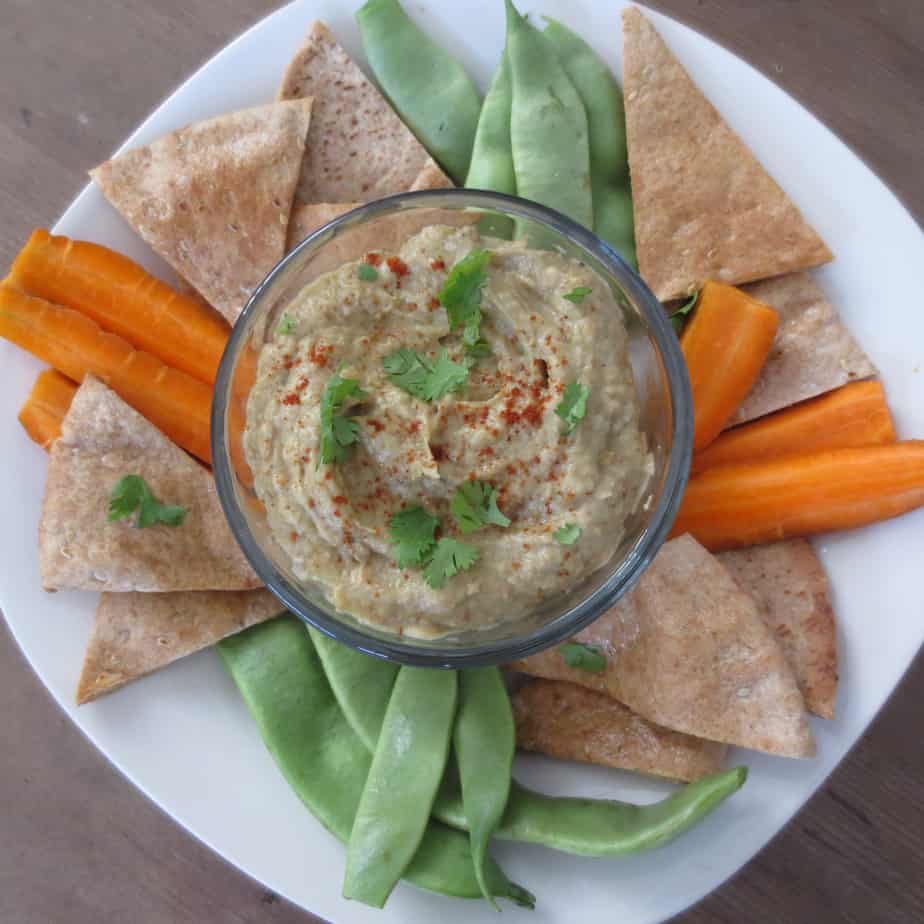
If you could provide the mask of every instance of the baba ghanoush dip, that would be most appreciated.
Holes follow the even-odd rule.
[[[425,639],[522,618],[544,600],[564,592],[606,563],[623,536],[625,520],[644,498],[653,463],[641,431],[622,311],[602,279],[576,259],[480,236],[475,227],[430,226],[407,240],[398,254],[372,252],[314,280],[289,304],[259,355],[257,375],[247,405],[244,449],[274,538],[289,556],[294,576],[321,588],[335,608],[380,629]]]

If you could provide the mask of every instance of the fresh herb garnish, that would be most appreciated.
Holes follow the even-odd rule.
[[[416,566],[421,567],[427,563],[436,544],[435,532],[439,522],[438,518],[430,514],[420,505],[405,508],[393,515],[389,523],[389,539],[395,547],[396,560],[400,568]]]
[[[606,667],[606,659],[603,653],[596,647],[578,643],[567,643],[559,647],[559,652],[568,666],[590,673],[602,673]]]
[[[390,381],[413,396],[425,401],[438,400],[450,392],[457,391],[464,387],[469,375],[469,366],[449,360],[447,351],[443,349],[436,360],[432,361],[424,355],[406,348],[401,348],[385,356],[383,366]]]
[[[452,268],[438,296],[439,303],[446,309],[451,332],[462,327],[463,341],[469,349],[478,348],[480,336],[482,288],[487,280],[487,275],[484,271],[491,258],[491,251],[477,249],[470,252]]]
[[[339,413],[344,400],[350,397],[361,399],[367,395],[360,387],[357,379],[342,378],[338,370],[329,380],[322,394],[320,405],[320,449],[318,465],[342,461],[346,456],[346,448],[358,440],[359,426],[355,420]]]
[[[562,396],[562,401],[555,407],[555,412],[565,423],[565,433],[571,433],[580,421],[586,416],[587,402],[590,392],[590,388],[574,381],[567,385]]]
[[[696,305],[700,296],[700,292],[696,291],[686,303],[670,315],[670,320],[675,331],[679,334],[685,325],[688,319],[688,315],[692,312]]]
[[[379,274],[377,269],[369,263],[360,263],[360,264],[357,270],[357,275],[360,280],[367,282],[373,282],[377,281]]]
[[[592,292],[591,287],[580,286],[563,295],[564,298],[576,304],[581,303],[586,296]]]
[[[295,329],[296,325],[294,320],[284,313],[277,328],[277,333],[280,335],[288,335]]]
[[[424,571],[424,579],[433,589],[441,589],[449,578],[454,576],[461,571],[467,570],[473,566],[479,557],[479,551],[476,547],[451,538],[443,537],[437,542],[429,562]]]
[[[119,480],[112,490],[109,503],[108,521],[113,522],[129,517],[137,510],[138,515],[135,527],[146,528],[160,523],[173,527],[181,525],[187,513],[186,509],[179,506],[164,504],[157,500],[145,480],[140,475],[126,475]]]
[[[495,488],[488,484],[480,481],[467,481],[457,488],[451,500],[450,508],[453,518],[463,534],[468,534],[490,524],[505,527],[510,526],[510,520],[498,509]]]
[[[492,351],[488,342],[484,339],[479,337],[474,344],[465,344],[467,356],[472,362],[485,357],[492,355]]]
[[[577,523],[569,522],[553,532],[553,538],[562,545],[567,546],[574,545],[580,537],[582,533],[582,529]]]

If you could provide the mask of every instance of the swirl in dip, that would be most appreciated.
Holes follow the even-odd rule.
[[[256,381],[249,398],[244,443],[257,495],[264,504],[273,536],[290,557],[294,576],[321,587],[333,605],[363,622],[400,634],[431,637],[522,618],[544,600],[564,592],[605,564],[622,538],[626,518],[644,499],[652,464],[640,426],[622,311],[606,284],[585,265],[559,254],[481,237],[475,227],[430,226],[406,241],[397,256],[379,251],[326,274],[308,284],[286,310],[278,330],[260,352]],[[434,587],[423,567],[398,567],[391,521],[396,513],[418,505],[440,521],[434,538],[455,539],[477,550],[477,561]],[[480,336],[491,352],[474,358],[438,298],[454,265],[476,248],[490,250],[480,302]],[[432,367],[444,349],[451,361],[470,367],[465,385],[434,400],[423,400],[394,383],[382,362],[399,349],[414,351]],[[336,412],[356,424],[356,439],[334,463],[321,462],[321,399],[334,375],[357,380],[365,395],[348,396]],[[510,522],[462,534],[449,506],[458,488],[471,480],[493,489],[497,506]],[[586,414],[570,423],[556,412],[576,382],[586,393]]]

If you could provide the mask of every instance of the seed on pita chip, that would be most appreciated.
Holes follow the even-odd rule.
[[[243,555],[231,533],[219,503],[212,475],[98,380],[89,376],[78,390],[62,425],[62,435],[51,448],[39,534],[39,562],[43,587],[48,590],[73,589],[99,591],[241,590],[259,587],[260,582]],[[159,501],[185,509],[182,525],[137,528],[130,519],[108,521],[112,488],[126,475],[140,475]]]
[[[375,87],[350,58],[323,23],[315,22],[285,73],[277,96],[283,100],[312,97],[314,104],[307,145],[296,192],[297,203],[347,202],[359,199],[367,201],[409,190],[448,187],[453,185]]]
[[[144,240],[214,307],[233,324],[253,290],[284,255],[288,223],[311,114],[311,99],[260,106],[199,122],[168,135],[147,146],[125,152],[91,171],[91,175],[107,198]]]
[[[840,387],[846,383],[876,375],[876,368],[845,327],[836,310],[808,273],[794,273],[743,287],[752,297],[774,308],[780,316],[780,323],[771,351],[756,383],[730,421],[729,426],[740,424]]]
[[[529,682],[512,694],[511,699],[516,726],[517,746],[524,750],[542,753],[559,759],[581,761],[683,781],[692,781],[721,769],[727,749],[724,744],[699,739],[660,727],[645,720],[608,696],[567,682],[538,679]]]
[[[76,694],[76,704],[82,705],[186,656],[216,643],[226,637],[274,616],[283,610],[280,604],[267,590],[240,591],[242,592],[212,591],[161,593],[102,593],[88,644]]]
[[[761,607],[761,615],[778,640],[794,672],[808,710],[826,719],[834,718],[838,678],[837,633],[827,576],[811,544],[803,538],[717,554],[718,558],[743,588],[751,594]]]
[[[665,544],[631,593],[573,640],[602,650],[608,660],[605,672],[589,673],[568,666],[555,647],[510,666],[533,676],[564,680],[607,694],[653,723],[693,736],[791,757],[813,756],[814,743],[805,713],[805,705],[794,674],[778,642],[765,623],[754,598],[742,590],[725,566],[686,534]]]
[[[662,302],[690,295],[707,279],[738,284],[816,266],[832,259],[831,252],[788,197],[701,92],[646,18],[634,6],[624,13],[624,84],[628,147],[639,272]]]

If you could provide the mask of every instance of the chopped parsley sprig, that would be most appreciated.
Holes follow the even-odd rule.
[[[484,482],[475,480],[465,482],[456,489],[450,504],[450,511],[462,534],[468,534],[488,525],[509,526],[511,521],[498,508],[495,488]]]
[[[362,399],[368,395],[361,388],[357,379],[343,378],[338,371],[329,380],[322,394],[320,405],[320,451],[317,465],[343,461],[346,457],[347,448],[359,439],[359,426],[357,421],[341,413],[342,404],[348,398]]]
[[[441,350],[436,360],[431,360],[422,354],[406,348],[400,348],[384,357],[383,366],[390,381],[413,396],[425,401],[437,400],[449,393],[461,390],[468,380],[469,369],[467,365],[450,360],[446,349]]]
[[[130,517],[137,510],[138,516],[134,525],[138,528],[145,528],[160,524],[178,528],[183,522],[188,511],[180,506],[161,503],[154,495],[144,478],[134,473],[122,477],[115,485],[112,490],[109,503],[108,520],[112,522]]]
[[[455,264],[447,277],[438,297],[439,302],[446,309],[451,332],[461,328],[463,341],[467,349],[477,355],[486,355],[487,345],[480,336],[482,289],[487,280],[485,269],[491,258],[491,251],[476,248]]]
[[[580,421],[584,419],[587,409],[587,402],[590,392],[590,388],[577,382],[572,382],[567,385],[562,396],[562,400],[555,408],[555,414],[565,422],[565,433],[570,434],[576,427]]]
[[[441,521],[419,505],[404,508],[392,516],[389,522],[389,538],[395,549],[396,561],[400,568],[413,567],[422,568],[425,581],[435,589],[441,589],[449,578],[472,567],[479,558],[479,550],[473,546],[445,536],[436,541],[435,533]]]

